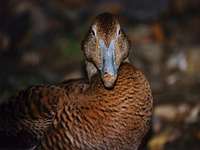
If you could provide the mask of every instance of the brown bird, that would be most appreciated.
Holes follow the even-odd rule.
[[[35,138],[38,143],[37,149],[48,150],[50,149],[55,150],[102,150],[106,149],[111,150],[137,150],[143,138],[149,129],[151,120],[153,103],[150,86],[143,73],[128,63],[128,55],[130,48],[130,43],[127,36],[122,29],[117,16],[107,13],[103,13],[96,17],[90,28],[89,32],[86,36],[82,44],[82,49],[85,55],[87,74],[88,72],[89,83],[85,80],[72,80],[54,85],[33,87],[22,92],[12,103],[3,105],[6,110],[1,110],[7,120],[5,123],[1,121],[0,129],[4,129],[9,126],[8,132],[12,131],[15,135],[22,132],[29,133],[27,137]],[[16,107],[16,110],[10,110],[9,105]],[[6,117],[7,113],[10,116]]]

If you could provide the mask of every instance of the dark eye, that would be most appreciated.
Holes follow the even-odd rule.
[[[118,32],[118,35],[122,34],[121,33],[121,28]]]
[[[119,29],[117,34],[119,37],[122,33],[122,29]]]
[[[92,30],[90,31],[93,36],[95,36],[95,34],[94,30],[90,29]]]

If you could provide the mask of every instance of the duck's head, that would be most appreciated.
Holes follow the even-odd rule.
[[[90,28],[89,33],[88,33],[83,41],[82,46],[86,60],[86,64],[89,80],[90,80],[93,75],[98,71],[100,72],[102,80],[106,88],[112,88],[117,78],[118,73],[118,69],[121,63],[127,60],[130,47],[130,43],[126,35],[122,29],[119,22],[118,17],[112,14],[108,13],[104,13],[99,15],[94,19],[94,20]]]

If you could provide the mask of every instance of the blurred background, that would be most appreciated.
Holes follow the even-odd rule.
[[[85,76],[84,71],[83,55],[80,49],[80,44],[94,16],[105,11],[112,12],[120,15],[122,24],[132,42],[132,49],[130,55],[130,59],[133,64],[144,71],[151,84],[155,103],[152,131],[149,138],[145,149],[152,150],[200,150],[200,8],[200,0],[126,0],[122,1],[118,0],[22,0],[0,0],[0,101],[5,100],[18,91],[31,85],[58,82],[72,78],[78,78]]]

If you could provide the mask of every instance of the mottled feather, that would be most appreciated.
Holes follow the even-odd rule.
[[[121,66],[116,84],[113,90],[109,90],[105,89],[98,75],[94,76],[92,80],[92,84],[83,91],[76,93],[71,92],[67,94],[69,96],[65,98],[66,103],[57,115],[54,121],[54,125],[50,132],[45,137],[41,144],[40,148],[45,150],[50,149],[58,150],[61,149],[70,149],[68,150],[77,149],[90,150],[94,149],[99,150],[106,149],[129,150],[136,150],[145,134],[146,134],[150,126],[152,111],[152,105],[153,105],[151,92],[149,84],[142,72],[127,63]],[[66,84],[66,89],[68,89]]]

